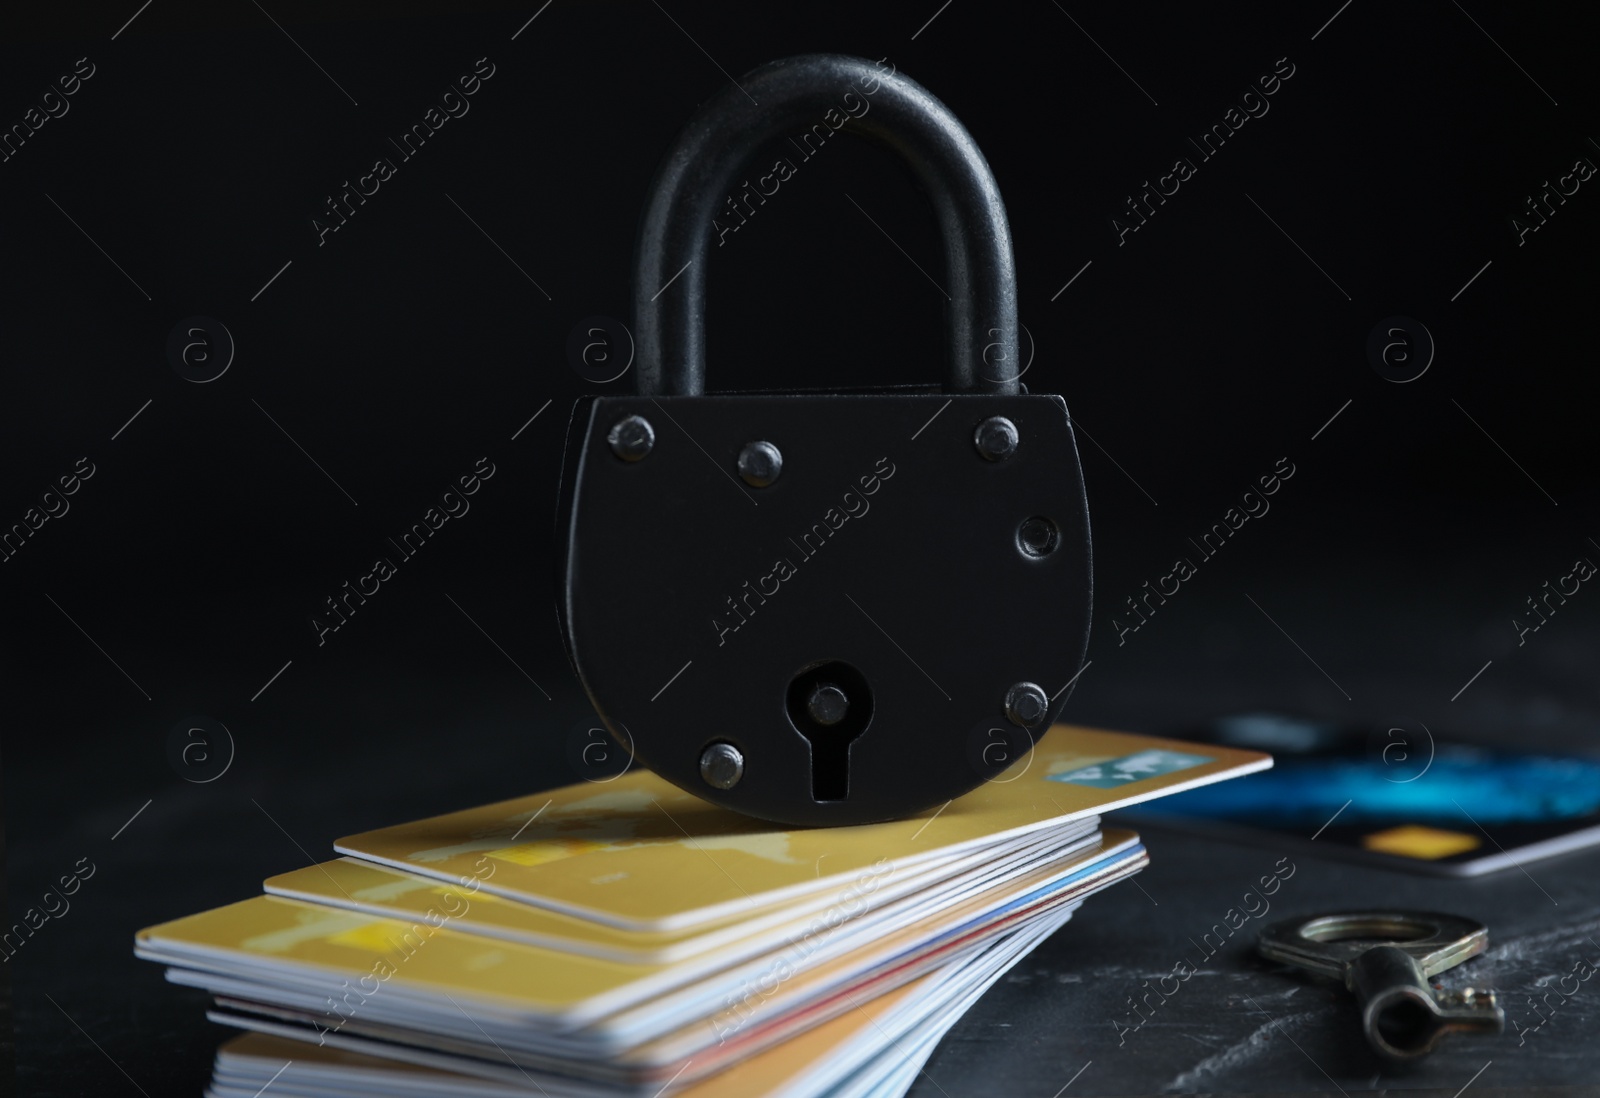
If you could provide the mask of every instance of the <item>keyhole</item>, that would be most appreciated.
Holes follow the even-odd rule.
[[[792,724],[810,745],[813,800],[820,801],[846,800],[849,792],[849,756],[851,743],[867,729],[872,713],[872,695],[864,677],[853,667],[841,661],[827,661],[808,666],[792,679],[787,691],[786,706]]]

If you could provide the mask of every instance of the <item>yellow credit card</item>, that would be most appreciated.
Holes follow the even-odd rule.
[[[385,987],[405,988],[407,993],[461,996],[526,1017],[533,1024],[562,1016],[588,1002],[660,973],[666,966],[640,966],[494,940],[426,922],[386,918],[271,896],[259,896],[141,930],[135,937],[137,954],[169,964],[267,979],[279,976],[354,988],[362,1000],[383,995]],[[330,1014],[330,1026],[340,1015]]]
[[[852,1081],[860,1069],[884,1054],[900,1059],[909,1051],[902,1046],[928,1025],[927,1012],[917,1009],[925,998],[943,993],[939,1011],[951,1010],[950,1001],[972,991],[979,981],[960,972],[940,971],[925,975],[904,986],[855,1004],[851,1010],[754,1055],[746,1055],[716,1074],[672,1091],[676,1098],[749,1098],[817,1092],[817,1082]],[[309,1042],[302,1033],[257,1022],[287,1035],[251,1032],[228,1041],[218,1050],[214,1083],[227,1082],[248,1092],[272,1081],[296,1064],[285,1082],[337,1083],[352,1092],[480,1093],[511,1096],[525,1095],[528,1076],[511,1065],[493,1059],[485,1065],[427,1048],[387,1042],[333,1039],[326,1047]],[[1007,949],[991,973],[977,973],[984,987],[1053,927],[1041,926],[1030,941],[1020,941]],[[452,1069],[476,1071],[465,1076]],[[956,983],[954,996],[945,985]],[[361,1050],[382,1051],[382,1057]]]
[[[1057,724],[1014,766],[966,795],[909,819],[847,827],[786,830],[705,802],[649,773],[637,770],[607,784],[581,784],[351,836],[334,844],[338,852],[443,881],[467,884],[484,892],[631,931],[669,932],[716,923],[815,892],[835,892],[884,865],[897,872],[964,849],[1266,768],[1271,757],[1258,752]]]
[[[477,887],[473,881],[447,882],[348,857],[313,865],[270,878],[263,885],[267,894],[406,920],[446,919],[457,929],[512,941],[636,964],[684,962],[734,945],[746,951],[839,901],[826,892],[763,907],[714,922],[673,930],[630,930],[495,895]],[[1001,867],[1035,860],[1067,844],[1088,845],[1096,829],[1086,821],[1081,827],[1052,828],[1022,838],[974,847],[969,851],[923,863],[902,874],[881,874],[855,890],[862,902],[851,907],[873,909],[931,887],[990,872]]]
[[[861,1086],[863,1074],[883,1075],[886,1056],[897,1063],[913,1057],[950,1025],[966,999],[988,986],[1065,920],[1064,914],[1017,933],[973,959],[955,962],[889,992],[852,1004],[852,1009],[759,1053],[740,1057],[714,1074],[671,1090],[675,1098],[749,1098],[814,1094],[847,1083]],[[234,1018],[231,1023],[257,1025],[261,1030],[230,1039],[217,1052],[213,1086],[227,1085],[246,1093],[256,1093],[282,1076],[286,1085],[333,1087],[352,1093],[478,1094],[520,1098],[542,1077],[555,1086],[564,1081],[529,1073],[504,1056],[481,1060],[432,1045],[410,1045],[393,1040],[333,1037],[324,1046],[312,1042],[304,1031],[263,1018]],[[649,1093],[661,1094],[667,1089],[649,1084]]]
[[[143,958],[220,977],[222,981],[249,981],[298,991],[320,1005],[329,988],[336,991],[321,1024],[337,1030],[348,1016],[364,1022],[396,1011],[428,1013],[456,997],[474,1004],[474,1011],[530,1034],[564,1032],[614,1016],[593,1038],[602,1045],[630,1047],[692,1025],[705,1032],[689,1039],[692,1046],[718,1037],[713,1013],[723,1007],[726,989],[775,965],[789,975],[776,995],[762,997],[764,1019],[783,1016],[782,1003],[809,994],[846,971],[863,975],[948,928],[979,917],[1002,899],[994,893],[1023,894],[1045,882],[1098,865],[1110,853],[1129,851],[1138,841],[1131,832],[1110,831],[1090,847],[1030,871],[996,889],[970,894],[919,919],[914,911],[860,943],[848,933],[849,925],[820,924],[781,957],[778,952],[685,986],[679,966],[627,964],[462,932],[439,920],[392,919],[272,896],[260,896],[142,930],[136,936],[136,953]],[[1130,871],[1136,862],[1126,859],[1097,873]],[[669,1046],[658,1053],[670,1060],[678,1051]]]

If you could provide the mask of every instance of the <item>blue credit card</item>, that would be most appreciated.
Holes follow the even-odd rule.
[[[1133,811],[1145,819],[1183,817],[1246,837],[1250,833],[1315,842],[1320,850],[1410,869],[1452,875],[1475,875],[1600,842],[1600,758],[1487,749],[1439,740],[1427,729],[1390,729],[1330,724],[1271,714],[1246,714],[1179,732],[1185,739],[1272,751],[1274,769],[1174,795]]]

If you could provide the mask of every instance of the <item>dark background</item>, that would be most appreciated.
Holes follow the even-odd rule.
[[[265,877],[325,856],[337,835],[574,780],[564,745],[588,707],[562,655],[553,615],[551,523],[566,416],[587,385],[568,364],[567,336],[582,317],[628,317],[634,228],[656,160],[699,103],[763,60],[820,49],[886,59],[940,96],[968,126],[993,166],[1011,217],[1034,392],[1061,392],[1079,423],[1098,565],[1095,632],[1069,720],[1146,731],[1253,708],[1415,726],[1457,738],[1592,750],[1599,598],[1585,589],[1519,646],[1523,601],[1584,556],[1597,559],[1593,276],[1600,180],[1590,180],[1520,246],[1509,218],[1595,146],[1594,26],[1575,11],[1478,0],[1393,6],[947,4],[742,6],[636,3],[180,5],[116,6],[0,14],[0,122],[9,127],[83,56],[96,73],[0,170],[3,526],[85,456],[96,472],[0,571],[7,650],[3,754],[8,926],[82,856],[98,871],[11,961],[20,1091],[31,1094],[197,1093],[222,1032],[202,1020],[204,1001],[130,956],[136,928],[251,894]],[[1107,1036],[1139,979],[1169,970],[1181,944],[1278,855],[1152,830],[1148,898],[1129,887],[1098,899],[958,1027],[917,1091],[1051,1093],[1091,1059],[1070,1092],[1359,1090],[1375,1084],[1347,1003],[1264,969],[1238,948],[1130,1052]],[[885,153],[843,140],[829,144],[712,255],[708,321],[711,388],[934,381],[943,355],[940,273],[932,213]],[[1579,855],[1462,886],[1308,860],[1292,908],[1400,900],[1475,914],[1514,947],[1482,964],[1514,1015],[1600,931],[1599,860]],[[1478,1088],[1585,1083],[1599,1076],[1587,989],[1538,1040],[1465,1043],[1382,1085],[1456,1088],[1492,1056]],[[415,561],[320,646],[309,617],[485,455],[497,473]],[[1297,473],[1197,578],[1120,646],[1112,618],[1283,456]],[[1122,246],[1108,221],[1282,57],[1296,66],[1270,103]],[[311,219],[484,56],[496,71],[453,119],[320,246]],[[1364,351],[1375,322],[1398,313],[1425,323],[1438,347],[1427,374],[1402,385],[1380,378]],[[227,774],[199,785],[168,765],[168,729],[196,713],[225,723],[237,750]],[[195,385],[168,364],[168,332],[194,314],[218,318],[238,344],[226,375]],[[1285,1019],[1265,1028],[1241,994]]]

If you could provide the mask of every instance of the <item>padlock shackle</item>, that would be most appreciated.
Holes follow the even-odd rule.
[[[698,395],[704,391],[704,316],[707,257],[713,219],[759,146],[794,126],[820,124],[833,130],[826,113],[846,118],[843,129],[865,136],[899,154],[931,200],[944,242],[948,356],[944,385],[946,392],[1017,394],[1017,313],[1015,271],[1008,221],[994,176],[970,134],[951,111],[920,84],[857,57],[816,53],[772,62],[757,68],[710,99],[685,127],[657,170],[641,222],[634,276],[637,387],[640,395]],[[857,118],[844,98],[849,93],[867,107]]]

